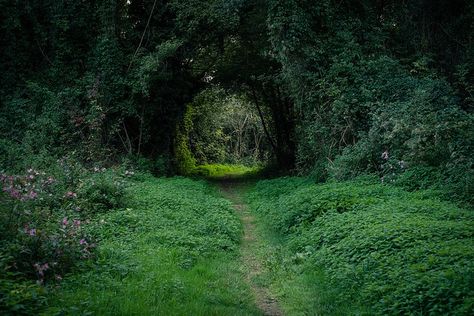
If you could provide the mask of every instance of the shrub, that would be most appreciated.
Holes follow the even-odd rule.
[[[124,192],[125,183],[122,178],[118,177],[113,171],[104,171],[97,169],[97,171],[80,182],[77,191],[78,204],[83,211],[90,213],[98,213],[122,207],[125,203],[125,190]],[[133,175],[130,172],[126,175]]]
[[[452,196],[465,201],[472,201],[474,188],[471,151],[474,143],[473,115],[459,107],[459,100],[453,87],[447,80],[426,68],[426,60],[422,59],[409,67],[404,67],[401,63],[390,57],[381,55],[361,57],[362,48],[357,44],[351,42],[343,51],[333,57],[327,71],[323,77],[317,78],[312,86],[316,91],[308,95],[309,99],[299,100],[306,116],[299,122],[297,159],[300,169],[308,171],[315,177],[323,180],[327,177],[342,180],[351,179],[365,173],[376,173],[390,181],[395,181],[398,174],[404,172],[395,164],[402,163],[408,168],[426,167],[438,169],[434,172],[442,174],[438,181],[432,185],[436,187],[444,187]],[[380,157],[384,151],[388,153],[393,167],[398,170],[383,168],[390,166]],[[421,181],[420,186],[424,185],[433,179],[423,179],[416,177]],[[419,72],[423,72],[423,76],[418,76]]]
[[[128,177],[132,174],[118,175],[115,171],[98,168],[88,171],[80,165],[69,159],[62,159],[50,174],[30,168],[24,175],[0,174],[0,241],[2,245],[0,252],[0,308],[11,314],[30,314],[41,306],[44,299],[40,285],[61,280],[63,276],[79,265],[81,261],[93,257],[95,247],[95,243],[87,227],[95,213],[122,206],[125,201],[124,192],[124,177]]]

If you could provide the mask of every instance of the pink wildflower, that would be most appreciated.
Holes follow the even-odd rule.
[[[77,194],[75,192],[69,191],[66,193],[66,197],[71,198],[77,198]]]
[[[74,226],[80,227],[79,226],[81,225],[81,221],[76,219],[73,221]]]
[[[80,245],[86,245],[87,243],[88,242],[84,239],[82,239],[79,241]]]
[[[48,263],[40,264],[35,262],[34,267],[38,273],[41,280],[44,276],[44,272],[49,269],[49,267]]]
[[[15,189],[11,189],[10,192],[10,196],[15,199],[20,199],[21,197],[20,193],[19,191]]]
[[[64,219],[63,217],[62,224],[65,226],[69,224],[68,219],[66,216]]]
[[[28,234],[31,236],[36,236],[37,230],[33,228],[33,229],[28,230]]]

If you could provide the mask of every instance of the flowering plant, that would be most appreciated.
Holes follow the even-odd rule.
[[[83,227],[87,222],[82,220],[77,200],[78,196],[73,188],[66,189],[65,181],[31,168],[21,175],[11,175],[4,173],[0,173],[0,231],[0,241],[5,245],[5,249],[10,255],[9,264],[5,266],[11,271],[35,279],[41,284],[49,280],[58,280],[81,259],[90,258],[95,244],[91,242],[83,242],[91,239],[86,236]]]

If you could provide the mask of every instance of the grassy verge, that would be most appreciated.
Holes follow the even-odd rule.
[[[281,178],[276,180],[260,181],[248,196],[249,203],[259,220],[270,246],[262,249],[269,271],[267,278],[288,315],[393,315],[398,314],[421,315],[472,315],[474,310],[474,213],[470,210],[461,209],[452,204],[440,201],[428,192],[410,193],[393,187],[361,182],[332,183],[317,185],[305,178]]]
[[[133,199],[128,208],[105,214],[90,229],[92,234],[100,239],[97,262],[83,273],[68,276],[54,292],[54,297],[45,315],[63,314],[92,315],[259,315],[253,304],[250,292],[244,282],[238,264],[238,250],[241,233],[241,226],[228,201],[218,197],[213,188],[203,182],[183,178],[163,179],[149,178],[133,185],[130,190]]]

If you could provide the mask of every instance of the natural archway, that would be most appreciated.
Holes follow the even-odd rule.
[[[266,125],[272,119],[269,114],[258,110],[248,97],[242,94],[230,93],[219,87],[214,86],[200,92],[187,106],[183,122],[178,126],[176,147],[175,154],[179,171],[184,174],[194,173],[196,167],[201,166],[200,171],[205,166],[212,164],[225,165],[237,165],[249,167],[258,167],[269,164],[273,158],[273,154]]]

